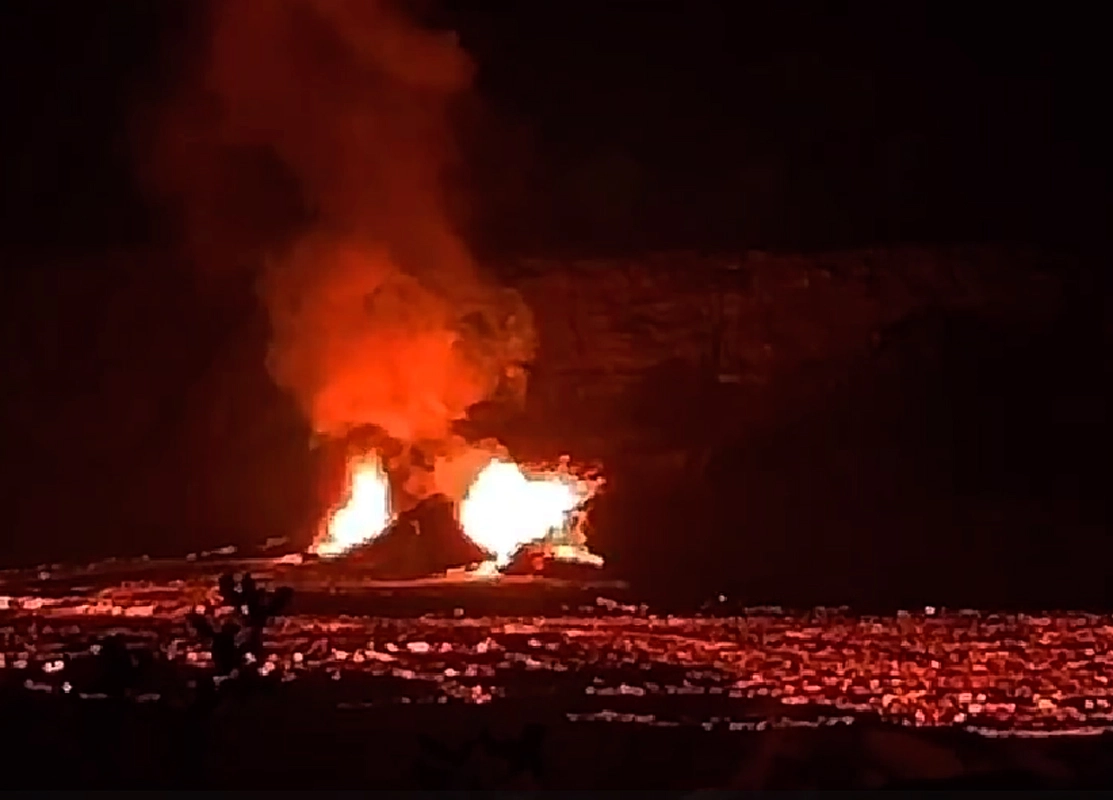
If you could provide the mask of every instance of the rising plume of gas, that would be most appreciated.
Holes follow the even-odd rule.
[[[259,269],[258,289],[273,331],[266,365],[276,383],[294,397],[318,436],[338,436],[370,424],[403,441],[442,438],[469,407],[498,391],[524,392],[524,369],[534,354],[533,322],[519,295],[485,278],[447,217],[444,179],[456,156],[449,112],[470,90],[474,66],[453,34],[423,28],[395,4],[370,0],[221,0],[212,4],[203,57],[191,84],[164,116],[156,174],[161,192],[175,195],[200,259],[223,259],[243,238],[241,231],[265,231],[266,247],[246,251]],[[274,237],[261,222],[281,185],[297,192],[298,222]],[[248,169],[247,163],[267,164],[267,169]]]

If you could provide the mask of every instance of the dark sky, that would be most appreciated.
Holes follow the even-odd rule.
[[[672,246],[801,248],[893,240],[1034,239],[1072,242],[1098,237],[1108,207],[1106,135],[1096,17],[1083,6],[1051,9],[949,3],[773,3],[643,0],[500,2],[457,0],[429,10],[432,21],[455,28],[479,65],[478,89],[485,105],[481,124],[461,123],[469,168],[465,222],[477,248],[518,249]],[[12,0],[3,8],[4,183],[4,238],[7,246],[117,244],[151,237],[153,226],[131,184],[135,111],[167,89],[191,44],[189,33],[201,5],[177,0],[85,3],[68,0]]]

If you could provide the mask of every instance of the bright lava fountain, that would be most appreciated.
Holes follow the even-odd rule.
[[[542,540],[565,529],[570,517],[588,498],[580,495],[575,484],[555,476],[530,479],[512,462],[492,460],[480,473],[469,489],[460,507],[460,523],[469,538],[495,556],[498,563],[506,563],[523,544]]]
[[[314,551],[321,556],[335,556],[377,536],[386,528],[390,521],[389,484],[377,457],[372,455],[356,463],[351,471],[351,494],[346,504],[334,512],[328,522],[325,535],[314,546]]]
[[[601,483],[601,479],[580,478],[563,467],[556,470],[526,471],[511,461],[492,458],[480,471],[468,488],[458,506],[460,526],[470,539],[493,556],[495,565],[505,565],[524,544],[542,544],[555,559],[580,561],[601,565],[602,560],[590,553],[584,545],[583,526],[583,508]],[[392,521],[388,479],[376,456],[370,455],[354,464],[351,471],[351,492],[347,502],[328,517],[324,534],[313,546],[314,553],[327,557],[339,555],[380,535]]]

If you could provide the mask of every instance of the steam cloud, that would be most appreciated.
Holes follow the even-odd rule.
[[[455,155],[449,119],[450,105],[468,91],[474,66],[452,35],[423,29],[397,7],[379,0],[220,0],[212,4],[206,59],[195,94],[166,117],[159,170],[160,188],[178,196],[201,257],[225,258],[245,231],[258,230],[279,184],[244,166],[261,153],[296,183],[303,212],[294,238],[271,248],[257,283],[273,329],[267,365],[274,380],[295,398],[319,436],[342,436],[353,428],[374,424],[401,441],[443,438],[468,407],[499,390],[524,393],[524,364],[533,358],[534,338],[529,311],[516,293],[485,280],[448,219],[442,180]]]

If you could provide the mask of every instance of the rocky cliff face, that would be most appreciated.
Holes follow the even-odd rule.
[[[1055,314],[1061,305],[1061,287],[1047,269],[1054,265],[1034,254],[986,249],[938,251],[906,249],[857,251],[809,255],[780,255],[752,252],[736,257],[704,257],[686,252],[627,260],[529,261],[513,266],[514,279],[535,312],[541,346],[530,388],[530,414],[541,428],[608,438],[612,446],[622,437],[667,439],[668,429],[704,427],[712,416],[718,434],[726,424],[735,433],[758,423],[773,424],[844,378],[852,365],[908,336],[931,337],[932,319],[958,314],[1028,325]],[[683,417],[701,418],[685,427]]]
[[[596,543],[617,563],[665,564],[669,584],[715,567],[722,581],[737,580],[775,602],[803,575],[819,599],[867,585],[888,596],[928,597],[935,586],[961,587],[990,599],[1063,585],[1078,554],[1109,547],[1099,532],[1092,446],[1104,422],[1100,317],[1057,258],[1028,252],[975,248],[947,250],[875,250],[795,256],[749,253],[732,259],[677,254],[625,261],[531,262],[517,266],[515,278],[535,312],[541,343],[526,413],[505,430],[512,447],[540,455],[563,451],[606,460],[612,489],[598,509]],[[975,564],[992,564],[975,580]]]

